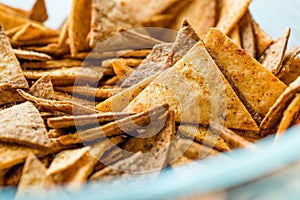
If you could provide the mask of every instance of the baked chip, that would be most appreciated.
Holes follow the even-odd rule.
[[[47,55],[47,54],[31,51],[24,50],[18,49],[13,49],[13,51],[18,59],[26,60],[43,61],[52,60],[51,56]]]
[[[36,0],[36,1],[33,6],[29,13],[29,18],[32,20],[43,23],[45,21],[48,19],[48,14],[47,12],[45,0]]]

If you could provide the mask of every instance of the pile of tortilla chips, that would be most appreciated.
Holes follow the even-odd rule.
[[[191,1],[169,0],[73,0],[71,13],[57,31],[42,25],[48,17],[44,0],[37,0],[32,9],[28,11],[0,4],[0,123],[0,186],[17,186],[16,198],[44,195],[57,186],[61,189],[76,190],[88,182],[111,180],[116,177],[129,177],[144,173],[159,174],[163,169],[218,155],[227,156],[222,152],[229,152],[237,148],[257,149],[255,144],[258,140],[276,133],[276,140],[290,127],[300,123],[300,71],[299,46],[286,50],[291,29],[287,28],[278,39],[273,40],[254,20],[248,8],[252,0],[197,0]],[[174,38],[157,37],[142,28],[148,26],[170,28],[178,31]]]

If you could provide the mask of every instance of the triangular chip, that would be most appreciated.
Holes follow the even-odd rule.
[[[48,14],[47,12],[45,0],[36,0],[36,1],[33,6],[29,13],[29,18],[32,20],[37,21],[42,23],[48,19]]]
[[[29,93],[36,97],[47,99],[54,99],[54,91],[53,86],[51,80],[52,79],[48,76],[44,76],[37,80],[31,87],[29,91]]]
[[[220,18],[218,22],[216,27],[226,34],[230,33],[230,32],[238,23],[240,19],[244,16],[247,11],[250,4],[252,0],[223,0],[223,3],[220,15]]]
[[[231,40],[239,46],[243,45],[242,44],[240,32],[240,28],[237,24],[237,26],[235,26],[228,36],[229,36]]]
[[[25,103],[0,111],[0,140],[6,142],[4,141],[10,142],[44,148],[49,148],[53,146],[52,142],[48,137],[46,128],[43,120],[41,117],[39,112],[33,104],[29,102],[25,102]]]
[[[208,125],[212,121],[217,120],[224,120],[226,126],[232,128],[247,130],[259,130],[251,116],[239,99],[214,62],[205,48],[202,42],[198,42],[187,54],[186,56],[176,63],[173,67],[168,69],[149,84],[149,86],[140,93],[128,106],[125,110],[131,112],[139,112],[164,103],[168,103],[171,109],[175,111],[175,116],[176,122],[184,122]],[[224,115],[224,119],[219,117]],[[215,77],[213,80],[211,77]]]
[[[257,54],[256,57],[258,60],[261,56],[269,46],[273,43],[273,39],[259,27],[259,26],[252,18],[252,22],[255,35],[256,45],[256,50]]]
[[[43,61],[51,60],[52,59],[51,56],[50,56],[46,54],[32,51],[28,51],[19,49],[13,49],[13,51],[18,59],[26,60]]]
[[[25,99],[17,93],[15,88],[10,84],[0,84],[0,106],[2,105],[13,104],[20,103],[25,101]]]
[[[279,73],[283,66],[282,65],[284,58],[285,53],[287,46],[288,41],[290,34],[290,28],[289,28],[284,31],[284,32],[266,51],[264,55],[260,58],[260,61],[264,67],[276,75]]]
[[[26,160],[23,170],[21,179],[19,184],[18,187],[16,195],[16,199],[28,199],[32,198],[45,197],[44,195],[46,195],[49,188],[53,186],[53,182],[52,179],[46,176],[46,168],[37,157],[33,154],[29,154]]]
[[[24,76],[18,61],[14,53],[7,37],[4,32],[3,28],[0,24],[0,77],[0,83],[7,83],[12,85],[17,88],[28,88],[28,84]]]
[[[212,28],[209,33],[205,41],[205,44],[210,54],[228,81],[234,89],[241,100],[247,108],[256,122],[260,122],[262,118],[266,115],[270,108],[275,102],[281,93],[285,90],[286,86],[282,82],[255,60],[223,34],[219,29]],[[233,128],[228,126],[226,127]]]
[[[0,12],[0,20],[2,25],[5,30],[8,30],[13,28],[24,24],[28,22],[29,20],[25,18],[18,16],[14,16],[9,13],[5,12]]]
[[[248,54],[254,58],[256,58],[256,44],[254,30],[253,31],[252,17],[249,11],[245,14],[245,15],[240,21],[238,25],[239,25],[240,33],[241,37],[242,47]]]

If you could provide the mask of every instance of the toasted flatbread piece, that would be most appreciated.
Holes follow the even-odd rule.
[[[135,70],[128,78],[124,80],[124,81],[121,85],[121,87],[126,87],[126,88],[138,83],[146,78],[147,78],[151,76],[168,68],[167,64],[166,63],[169,55],[171,51],[172,44],[166,43],[162,44],[159,44],[154,46],[152,51]]]
[[[34,154],[30,153],[27,158],[22,172],[22,176],[19,185],[18,183],[18,187],[16,195],[16,199],[28,199],[32,198],[43,197],[47,194],[47,190],[53,186],[53,180],[49,177],[46,176],[46,167],[41,162]]]
[[[251,114],[254,119],[259,123],[269,110],[269,109],[275,102],[282,92],[286,89],[286,85],[282,82],[255,60],[223,34],[219,29],[212,28],[205,40],[205,44],[210,54],[228,81]],[[229,128],[233,128],[228,126],[227,126]]]
[[[79,67],[83,64],[82,61],[77,60],[63,59],[61,60],[50,60],[42,62],[23,62],[21,65],[22,68],[27,69],[38,69],[36,70],[43,69],[55,69],[64,68]]]
[[[252,20],[252,17],[249,11],[245,14],[245,15],[240,21],[238,25],[239,25],[240,32],[242,44],[242,48],[251,56],[254,58],[256,58],[256,42],[255,37]]]
[[[88,43],[86,39],[90,31],[91,16],[92,8],[92,0],[73,0],[72,3],[72,8],[68,23],[68,35],[70,43],[70,47],[71,55],[76,55],[77,52],[84,51],[89,49]]]
[[[55,100],[60,101],[68,101],[75,102],[75,103],[91,109],[95,109],[95,105],[98,103],[94,101],[94,98],[93,100],[85,99],[80,98],[73,95],[73,96],[69,94],[56,91],[54,92],[55,94]]]
[[[47,55],[47,54],[31,51],[24,50],[18,49],[13,49],[13,51],[18,59],[26,60],[43,61],[52,60],[51,56]]]
[[[36,39],[54,37],[59,35],[59,32],[56,32],[58,31],[46,27],[42,25],[37,23],[31,22],[32,23],[28,23],[25,25],[15,34],[14,35],[12,39],[16,41],[34,40]]]
[[[172,28],[176,30],[178,30],[180,26],[183,19],[187,19],[196,32],[200,36],[204,34],[208,31],[210,27],[214,27],[216,23],[215,18],[216,20],[216,1],[214,0],[193,0],[195,1],[191,1],[185,8],[184,7],[178,16],[176,16],[176,20],[177,21],[173,22]]]
[[[15,88],[10,84],[0,84],[0,105],[11,104],[11,103],[13,104],[20,103],[25,101],[25,99],[17,93]]]
[[[238,0],[240,1],[232,0],[223,0],[222,9],[221,8],[220,18],[218,22],[216,27],[220,29],[224,34],[228,34],[238,23],[240,20],[245,14],[246,13],[251,2],[251,0]]]
[[[137,58],[112,58],[114,59],[109,59],[103,60],[101,66],[104,67],[112,67],[112,63],[117,62],[117,63],[121,63],[130,67],[136,67],[140,65],[142,63],[143,59]]]
[[[70,85],[74,85],[74,84],[76,80],[76,84],[82,83],[83,84],[92,84],[98,81],[103,77],[103,73],[94,70],[89,68],[77,67],[72,67],[70,68],[66,68],[53,70],[41,71],[43,70],[38,71],[34,70],[25,70],[24,73],[27,79],[31,79],[36,80],[42,77],[47,75],[51,78],[53,85],[64,86]]]
[[[20,48],[32,51],[42,52],[43,53],[47,53],[46,50],[44,50],[47,46],[48,48],[48,44],[56,44],[58,41],[58,37],[56,36],[54,37],[45,37],[37,39],[31,40],[26,40],[18,41],[11,39],[10,38],[11,45],[15,48]],[[48,50],[49,52],[51,51],[49,50]],[[57,55],[59,55],[58,52]],[[44,46],[47,45],[46,47]],[[59,50],[58,48],[57,51]],[[62,51],[61,49],[60,51]]]
[[[15,166],[8,170],[9,171],[5,174],[4,179],[5,177],[5,186],[11,186],[9,187],[13,186],[16,187],[19,183],[21,178],[23,169],[23,165],[17,165]]]
[[[146,171],[159,171],[166,167],[168,163],[168,156],[169,148],[174,137],[175,133],[175,127],[174,112],[170,111],[167,118],[164,126],[162,130],[158,130],[159,132],[154,135],[154,133],[151,133],[153,136],[145,138],[133,138],[126,142],[122,149],[133,153],[142,152],[145,162],[144,161]]]
[[[119,80],[124,80],[130,76],[130,75],[134,70],[130,67],[122,63],[114,62],[112,63],[114,71]]]
[[[25,78],[21,68],[17,59],[14,53],[7,37],[5,34],[2,26],[0,26],[0,42],[1,40],[0,47],[0,75],[1,73],[0,80],[0,84],[3,83],[7,83],[17,88],[28,88],[28,84]]]
[[[146,27],[168,27],[171,23],[174,18],[174,14],[157,14],[146,21],[142,22],[143,26]]]
[[[95,108],[103,112],[111,112],[111,111],[115,112],[119,112],[123,110],[134,98],[150,84],[150,82],[154,80],[158,75],[158,73],[157,73],[143,80],[136,84],[132,85],[132,86],[113,96],[100,103]]]
[[[284,58],[285,53],[287,46],[288,41],[290,34],[290,28],[287,28],[279,38],[271,45],[269,47],[266,51],[264,55],[263,54],[259,61],[261,62],[264,67],[273,73],[273,74],[278,75],[283,66],[282,65]]]
[[[36,1],[29,13],[29,18],[32,20],[37,21],[42,23],[48,19],[48,14],[47,12],[45,0],[36,0]]]
[[[300,74],[299,66],[300,60],[297,56],[300,52],[300,46],[296,46],[287,52],[284,58],[283,65],[282,69],[281,70],[277,76],[278,77],[286,84],[288,85],[296,79]]]
[[[282,118],[284,111],[293,99],[295,95],[295,94],[300,92],[300,78],[298,77],[295,81],[291,83],[277,99],[276,101],[269,110],[269,111],[263,120],[260,126],[260,133],[261,137],[263,137],[276,132],[278,124],[280,123],[280,119]]]
[[[93,48],[98,44],[106,39],[115,35],[118,33],[118,28],[121,27],[128,30],[140,26],[139,24],[133,16],[137,14],[135,13],[129,12],[125,10],[123,5],[116,1],[98,0],[92,0],[92,16],[91,21],[90,46]]]
[[[57,128],[57,129],[74,127],[76,126],[78,127],[91,125],[101,123],[110,122],[114,120],[119,119],[126,117],[130,116],[129,115],[128,113],[121,113],[111,112],[109,113],[102,113],[90,115],[70,116],[64,116],[60,117],[50,118],[47,121],[47,125],[52,128]]]
[[[278,139],[278,137],[282,136],[283,132],[287,130],[290,126],[292,123],[294,118],[299,111],[300,109],[300,97],[299,93],[298,93],[289,105],[285,111],[284,110],[283,116],[277,130],[276,138]]]
[[[0,14],[0,19],[2,26],[5,30],[8,30],[13,28],[27,23],[28,21],[29,23],[29,19],[18,16],[11,15],[10,13],[5,12],[1,11]]]
[[[43,150],[36,149],[34,148],[21,145],[10,144],[6,143],[0,143],[0,170],[7,169],[8,169],[20,163],[24,162],[29,154],[29,153],[33,153],[39,157],[46,156],[47,154],[47,152]]]
[[[176,63],[173,67],[168,69],[160,75],[147,86],[128,106],[125,110],[131,112],[139,112],[144,111],[153,107],[164,103],[168,103],[171,109],[175,111],[175,118],[176,122],[194,123],[208,125],[211,121],[220,120],[224,121],[227,127],[245,130],[258,130],[257,126],[249,113],[237,96],[207,51],[202,42],[198,42],[187,54],[186,56]],[[189,104],[188,108],[183,105]],[[225,120],[219,117],[224,116]],[[210,77],[216,77],[213,79]]]
[[[225,142],[229,145],[231,149],[240,148],[244,148],[255,149],[256,147],[254,144],[248,141],[242,137],[238,135],[234,132],[222,125],[214,122],[210,124],[210,130],[211,128],[213,132],[223,138]]]
[[[54,99],[55,94],[54,93],[53,84],[52,86],[51,78],[48,76],[44,76],[37,80],[31,87],[29,91],[29,93],[36,97],[40,98],[49,99]]]
[[[21,29],[23,29],[21,28],[25,25],[19,25],[21,26],[17,26],[11,29],[7,30],[5,30],[5,35],[6,33],[7,37],[12,38],[15,33],[17,32]],[[1,8],[1,3],[0,6]]]
[[[237,24],[230,33],[229,36],[230,39],[239,46],[242,46],[242,43],[240,33],[240,28]]]
[[[47,175],[51,175],[59,173],[64,171],[71,167],[83,156],[90,150],[90,147],[84,147],[80,148],[71,150],[66,150],[62,151],[55,155],[55,156],[49,168],[48,170],[47,168]]]
[[[15,143],[28,145],[43,148],[48,148],[52,147],[52,142],[48,137],[46,128],[42,119],[39,112],[33,104],[29,102],[25,102],[25,103],[17,105],[7,109],[0,111],[0,140],[6,142],[11,142]]]
[[[18,8],[7,5],[3,3],[0,3],[0,12],[3,12],[11,15],[12,16],[17,16],[23,18],[27,18],[28,16],[28,11],[27,11],[23,9]]]
[[[178,128],[179,132],[183,134],[185,136],[195,140],[196,141],[206,146],[213,147],[218,150],[222,152],[231,151],[231,149],[228,145],[224,140],[223,138],[219,137],[216,135],[209,129],[205,127],[197,125],[180,125]]]
[[[258,60],[268,47],[273,43],[273,39],[259,27],[259,26],[252,18],[252,22],[255,35],[256,45],[256,52],[257,52],[256,57]]]
[[[27,93],[22,90],[17,89],[19,90],[17,90],[21,96],[27,100],[32,102],[39,106],[43,107],[51,111],[58,111],[73,115],[91,114],[95,114],[97,112],[96,111],[87,107],[83,106],[71,101],[62,101],[50,100],[36,97]]]

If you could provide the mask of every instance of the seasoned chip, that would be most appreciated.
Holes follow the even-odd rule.
[[[11,142],[20,144],[31,145],[36,147],[45,148],[49,148],[53,146],[52,141],[48,138],[47,133],[43,120],[40,115],[39,112],[33,104],[29,102],[25,102],[25,103],[0,111],[0,140],[6,142]]]
[[[48,46],[49,44],[53,45],[54,44],[58,46],[56,43],[58,42],[58,37],[54,36],[56,37],[45,37],[37,39],[30,40],[26,40],[18,41],[11,39],[10,40],[11,43],[14,48],[18,48],[20,47],[27,50],[40,52],[50,54],[52,53],[51,52]],[[62,52],[64,50],[62,49],[58,49],[57,47],[56,51],[58,51]],[[55,55],[53,52],[52,54]],[[48,49],[45,48],[48,47]],[[56,54],[59,55],[59,53]],[[46,45],[47,45],[47,46],[43,46]]]
[[[63,59],[61,60],[52,60],[40,62],[23,62],[21,65],[22,68],[27,69],[35,69],[39,70],[42,69],[51,69],[66,68],[79,67],[83,64],[82,61],[77,60]]]
[[[8,83],[17,88],[28,88],[28,84],[24,76],[18,61],[12,49],[8,39],[4,32],[4,31],[1,25],[0,28],[0,78],[0,83]]]
[[[281,93],[285,90],[286,86],[277,78],[243,50],[235,44],[218,29],[211,29],[205,41],[205,44],[210,54],[222,72],[241,100],[247,108],[256,122],[260,122],[262,118],[266,115],[270,108],[275,102]]]
[[[17,165],[13,167],[6,173],[4,179],[5,177],[5,186],[17,186],[19,184],[22,174],[23,169],[23,165],[21,164],[22,165]],[[27,159],[27,156],[26,157]]]
[[[261,62],[263,66],[274,74],[276,75],[279,73],[283,66],[282,65],[284,58],[285,53],[287,46],[288,41],[290,34],[290,28],[289,28],[284,31],[284,32],[266,51],[264,55],[263,54],[259,61]]]
[[[36,97],[47,99],[54,99],[54,91],[53,86],[51,80],[52,79],[48,76],[44,76],[37,80],[31,87],[29,91],[29,93]]]
[[[51,56],[47,55],[47,54],[31,51],[22,50],[18,49],[13,49],[13,51],[18,59],[29,60],[39,61],[43,61],[52,60]]]
[[[0,99],[0,105],[4,105],[11,104],[21,103],[25,101],[25,99],[17,93],[15,88],[10,84],[0,84],[0,94],[1,92]]]
[[[114,71],[119,80],[124,80],[128,77],[130,76],[130,75],[134,70],[128,66],[122,63],[116,62],[114,62],[112,63]]]
[[[143,59],[137,58],[114,58],[112,59],[107,59],[103,61],[102,62],[101,66],[104,67],[112,67],[112,63],[117,62],[117,63],[121,63],[130,67],[136,67],[140,65],[142,63]]]
[[[36,0],[36,1],[29,13],[29,18],[31,19],[42,23],[48,19],[48,16],[46,6],[45,0]]]
[[[0,20],[2,25],[5,30],[8,30],[13,28],[24,24],[28,22],[29,20],[25,18],[19,16],[15,16],[8,14],[10,13],[4,12],[1,11],[0,14]]]
[[[252,0],[238,0],[240,1],[232,0],[223,0],[223,3],[220,15],[220,18],[218,22],[216,27],[220,29],[224,34],[228,34],[238,23],[240,19],[244,16],[247,11],[250,4]]]
[[[85,99],[77,97],[74,94],[73,96],[69,94],[56,91],[53,93],[55,93],[55,97],[54,99],[58,101],[69,101],[74,102],[79,105],[86,107],[90,109],[95,109],[95,104],[96,106],[97,102],[94,102],[94,98],[93,100]]]
[[[178,62],[171,68],[168,69],[160,75],[147,86],[128,106],[125,110],[131,112],[139,112],[144,111],[154,106],[168,103],[175,112],[175,122],[197,123],[205,125],[209,125],[210,121],[219,120],[224,120],[227,127],[245,130],[258,130],[257,126],[249,113],[237,96],[229,84],[208,53],[202,42],[198,42],[187,54],[187,55]],[[217,112],[213,116],[211,108]],[[225,120],[219,117],[224,115]],[[217,77],[212,80],[211,77]],[[188,103],[188,107],[184,106]]]
[[[263,120],[260,126],[260,133],[261,137],[263,137],[276,132],[277,126],[279,122],[283,115],[283,113],[286,108],[290,103],[294,97],[296,93],[300,92],[300,79],[299,77],[287,87],[277,99],[276,101],[269,110],[267,114]]]
[[[237,27],[236,25],[230,33],[229,36],[231,40],[239,46],[242,46],[242,43],[240,33],[240,28],[237,24]]]
[[[252,23],[252,17],[249,11],[248,11],[239,23],[240,35],[241,35],[242,47],[248,54],[254,58],[256,58],[256,51],[255,36]]]

